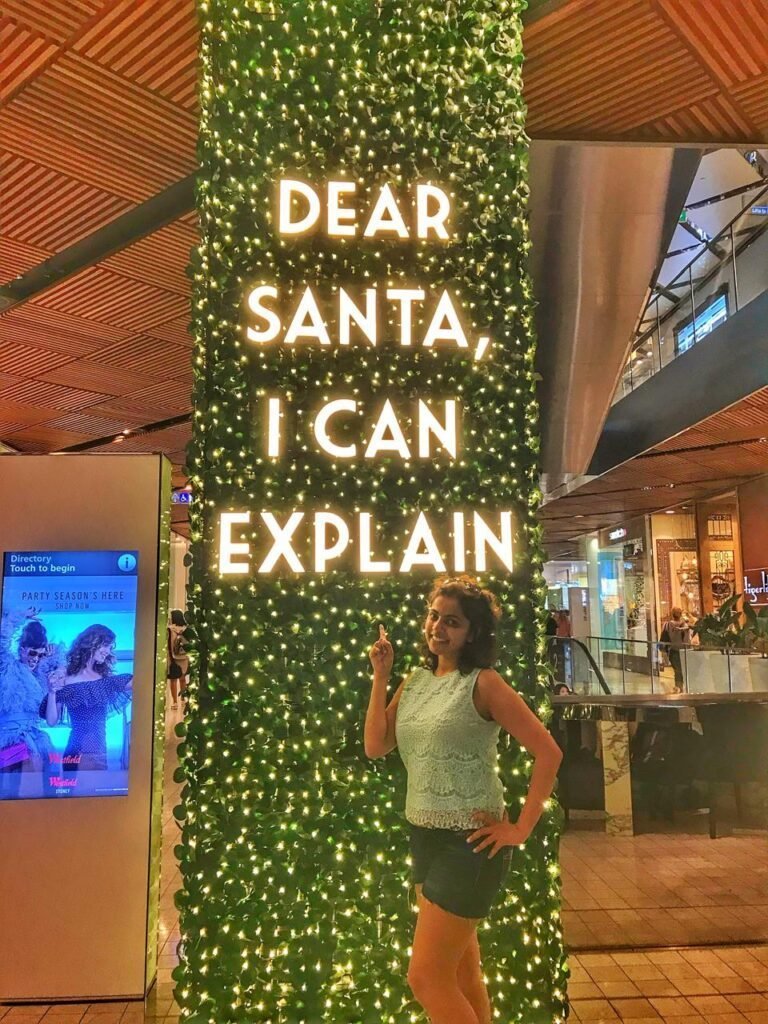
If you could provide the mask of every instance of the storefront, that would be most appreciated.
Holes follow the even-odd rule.
[[[742,590],[750,604],[757,610],[768,605],[768,476],[763,476],[738,487],[739,526],[742,551]]]
[[[743,593],[742,580],[742,564],[738,505],[735,491],[700,502],[696,505],[702,605],[702,613],[707,614],[717,611],[734,594]]]
[[[647,527],[645,519],[641,518],[600,532],[597,536],[597,544],[592,546],[596,559],[596,592],[593,599],[595,614],[593,619],[599,630],[598,635],[608,641],[646,641],[649,637],[649,583],[650,569],[648,557]],[[622,644],[616,643],[615,648],[620,648]]]
[[[650,530],[652,539],[653,583],[655,602],[655,636],[659,637],[664,623],[670,618],[672,608],[680,606],[685,617],[691,622],[695,622],[701,614],[702,608],[695,505],[688,505],[654,514],[650,518]]]
[[[588,575],[588,566],[586,560],[553,560],[544,565],[544,575],[547,588],[547,606],[551,611],[566,610],[569,614],[571,636],[586,637],[591,634],[591,620],[589,602]]]
[[[716,613],[729,598],[744,591],[739,508],[735,491],[653,515],[651,519],[657,616],[656,628],[659,635],[673,608],[680,607],[685,618],[693,625],[701,615]]]

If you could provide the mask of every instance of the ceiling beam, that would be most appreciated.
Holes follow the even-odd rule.
[[[196,175],[192,174],[118,217],[103,227],[37,265],[15,279],[0,287],[0,312],[4,312],[25,302],[149,235],[194,209]]]
[[[191,422],[192,416],[191,412],[181,414],[167,419],[124,430],[115,434],[108,435],[82,442],[56,450],[55,454],[84,452],[100,448],[113,443],[120,443],[133,438],[161,431]]]

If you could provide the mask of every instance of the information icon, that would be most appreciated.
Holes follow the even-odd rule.
[[[118,560],[118,566],[121,571],[126,572],[130,572],[134,570],[138,561],[135,556],[129,553],[127,553],[120,556]]]

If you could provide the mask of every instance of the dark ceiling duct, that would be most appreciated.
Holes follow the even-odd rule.
[[[553,484],[586,471],[596,447],[656,269],[668,247],[699,164],[701,150],[660,147],[579,144],[536,141],[532,144],[530,162],[532,262],[539,340],[537,366],[543,378],[541,390],[544,471]]]

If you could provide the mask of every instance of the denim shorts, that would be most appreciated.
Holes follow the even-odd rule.
[[[473,845],[466,841],[473,830],[459,831],[418,827],[409,823],[413,884],[422,885],[423,895],[431,902],[452,914],[466,918],[480,919],[487,916],[502,887],[509,867],[511,848],[503,848],[491,859],[489,847],[476,854]]]

